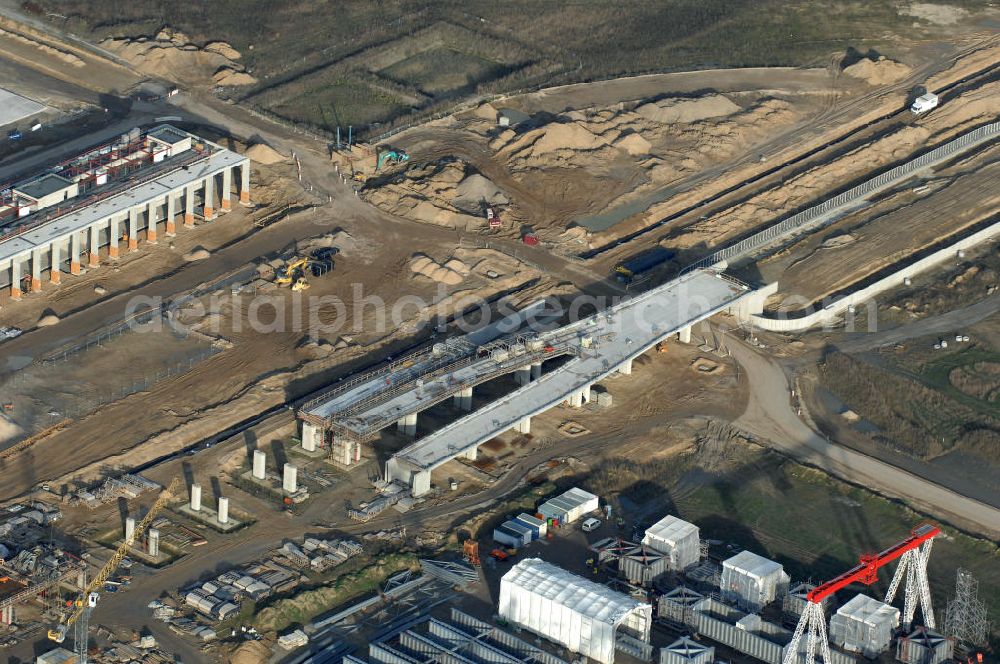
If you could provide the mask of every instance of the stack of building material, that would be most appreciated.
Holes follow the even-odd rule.
[[[890,647],[893,631],[900,625],[900,610],[863,594],[858,594],[838,609],[835,615],[831,617],[829,636],[831,642],[851,652],[855,652],[869,658],[876,658]]]
[[[669,562],[669,569],[679,571],[697,564],[700,557],[700,548],[699,529],[694,525],[669,514],[647,529],[641,543],[667,555]]]
[[[723,569],[720,581],[720,591],[724,599],[751,612],[757,612],[770,603],[787,592],[789,578],[780,564],[748,551],[743,551],[723,562]]]

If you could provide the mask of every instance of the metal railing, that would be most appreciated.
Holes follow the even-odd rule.
[[[694,269],[709,267],[760,249],[780,239],[785,239],[795,233],[811,229],[822,224],[830,213],[886,187],[899,182],[916,172],[953,155],[1000,135],[1000,122],[994,122],[971,131],[916,158],[882,173],[836,196],[785,219],[778,223],[711,254],[688,266],[681,273],[685,273]]]

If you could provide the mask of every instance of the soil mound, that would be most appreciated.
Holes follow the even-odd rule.
[[[463,179],[455,189],[455,204],[474,204],[484,201],[491,204],[505,205],[509,202],[507,198],[501,191],[497,185],[481,174],[475,173]]]
[[[464,275],[449,266],[462,269],[468,274],[468,268],[463,262],[456,259],[449,260],[447,265],[442,265],[425,255],[416,253],[410,263],[411,271],[446,285],[457,285],[463,281]]]
[[[234,650],[228,661],[232,664],[263,664],[268,661],[270,654],[269,648],[262,641],[244,641],[241,645]]]
[[[203,248],[199,247],[183,255],[183,260],[190,262],[198,261],[208,259],[211,255],[209,251]]]
[[[175,80],[194,85],[210,84],[232,86],[253,84],[257,82],[237,61],[241,54],[225,42],[211,42],[203,47],[193,44],[184,33],[163,27],[154,37],[124,37],[104,39],[100,42],[101,46],[119,55],[141,72],[170,80]]]
[[[51,313],[43,315],[38,321],[37,324],[38,327],[46,327],[55,325],[61,321],[58,315]]]
[[[636,108],[636,113],[645,118],[661,124],[684,123],[692,123],[711,118],[726,116],[738,112],[741,108],[723,95],[708,95],[694,99],[682,99],[670,98],[644,104]]]
[[[263,143],[259,143],[251,146],[246,150],[246,155],[252,160],[265,165],[271,165],[286,161],[288,159],[275,149]]]
[[[910,69],[907,65],[881,57],[877,60],[863,59],[847,67],[843,71],[846,75],[863,81],[870,85],[887,85],[900,81],[910,74]]]

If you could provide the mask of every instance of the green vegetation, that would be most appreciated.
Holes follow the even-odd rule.
[[[506,70],[504,65],[446,47],[441,47],[422,52],[396,63],[379,73],[392,80],[413,85],[424,93],[433,95],[465,89],[474,89],[477,84],[485,80],[493,79]]]
[[[245,100],[297,121],[328,127],[334,113],[361,131],[363,124],[410,121],[409,105],[392,94],[382,96],[357,84],[367,76],[428,94],[417,106],[422,114],[446,109],[444,101],[453,91],[493,93],[643,73],[721,67],[825,65],[851,47],[864,51],[873,48],[891,55],[898,35],[920,39],[940,29],[900,12],[902,5],[895,0],[849,3],[722,0],[672,0],[656,3],[620,3],[598,0],[563,3],[520,0],[498,3],[481,0],[391,0],[375,3],[358,0],[336,3],[307,0],[279,3],[256,0],[220,0],[210,3],[177,3],[166,0],[34,0],[29,8],[67,31],[97,39],[105,37],[151,35],[168,24],[198,42],[226,40],[236,48],[261,82]],[[988,0],[952,0],[947,4],[974,10],[989,6]],[[324,84],[334,84],[345,75],[353,81],[328,96],[319,89]],[[292,84],[303,77],[313,81],[302,91]],[[288,95],[255,96],[287,87]],[[344,97],[355,93],[363,99],[356,105]]]
[[[356,571],[340,575],[328,584],[312,589],[304,590],[291,597],[279,599],[258,611],[254,619],[254,626],[260,631],[282,631],[294,624],[305,624],[317,616],[340,605],[377,591],[390,576],[405,569],[416,569],[418,565],[417,556],[409,553],[392,553],[378,557],[378,562]]]
[[[978,440],[985,431],[996,437],[1000,427],[1000,405],[963,392],[951,382],[954,370],[1000,360],[1000,355],[989,351],[968,349],[941,355],[913,372],[901,366],[894,369],[876,366],[861,359],[838,352],[828,355],[820,367],[824,384],[860,415],[875,424],[880,430],[875,437],[898,446],[919,457],[930,458],[958,447],[969,438]]]
[[[403,113],[408,107],[399,97],[365,83],[338,75],[331,79],[327,79],[328,72],[321,72],[306,79],[299,79],[277,91],[270,91],[260,98],[265,108],[286,119],[329,130],[339,125],[345,133],[349,125],[360,129],[370,123],[382,122]]]

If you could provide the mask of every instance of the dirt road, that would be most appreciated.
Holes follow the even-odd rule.
[[[735,421],[734,425],[803,463],[814,466],[843,479],[900,500],[918,510],[954,519],[957,525],[995,539],[1000,536],[1000,510],[956,493],[927,480],[853,450],[831,443],[807,426],[799,417],[791,405],[789,384],[786,375],[776,362],[730,335],[728,346],[734,358],[747,373],[752,388],[746,411]]]

